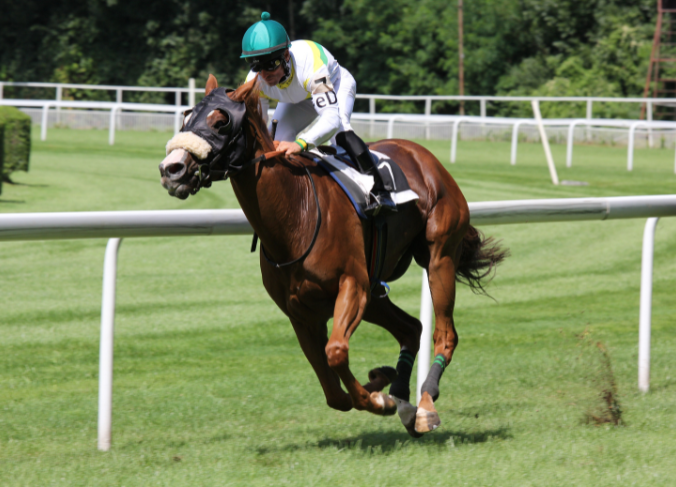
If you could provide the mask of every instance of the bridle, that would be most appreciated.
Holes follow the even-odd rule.
[[[196,158],[198,166],[197,175],[197,185],[190,191],[194,196],[202,187],[209,188],[213,182],[227,179],[231,176],[235,176],[244,170],[260,162],[273,159],[286,152],[277,150],[265,153],[238,165],[232,165],[240,160],[232,161],[226,169],[216,169],[217,165],[233,144],[236,144],[239,137],[244,137],[246,147],[245,156],[253,151],[256,137],[247,137],[247,127],[257,132],[258,139],[263,139],[259,127],[249,122],[247,117],[245,116],[238,131],[225,147],[209,161],[204,160],[203,162]],[[263,256],[269,264],[278,269],[292,265],[306,258],[314,246],[317,239],[322,220],[319,200],[315,182],[306,164],[298,164],[303,168],[310,181],[317,210],[316,224],[311,242],[301,256],[291,261],[283,263],[277,263],[270,259],[261,244],[261,251]],[[258,235],[254,233],[251,252],[255,251]]]

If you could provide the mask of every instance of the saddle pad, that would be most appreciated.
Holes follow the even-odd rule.
[[[368,219],[365,210],[370,200],[374,181],[372,176],[360,173],[355,167],[352,161],[342,148],[338,148],[339,152],[335,156],[325,154],[315,149],[309,152],[317,163],[323,167],[345,192],[355,208],[361,219]],[[419,199],[418,195],[412,191],[401,168],[386,155],[375,151],[370,151],[372,155],[377,161],[377,167],[386,189],[390,191],[390,198],[398,206]]]

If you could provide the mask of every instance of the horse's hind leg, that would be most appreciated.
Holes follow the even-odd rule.
[[[463,222],[456,219],[450,224],[451,216],[454,212],[449,207],[443,208],[438,207],[428,222],[428,232],[427,236],[429,253],[428,275],[436,321],[434,335],[434,360],[427,377],[421,388],[421,400],[418,406],[415,430],[421,434],[436,429],[440,424],[440,419],[434,407],[434,401],[439,397],[439,381],[445,369],[452,359],[458,340],[453,318],[456,290],[455,276],[460,256],[460,245],[465,232]]]
[[[307,358],[314,370],[319,380],[325,395],[328,404],[331,408],[343,411],[348,411],[352,409],[352,401],[349,395],[342,389],[339,376],[329,366],[325,350],[328,339],[327,328],[326,323],[306,324],[300,322],[292,319],[291,321],[302,349]]]
[[[411,436],[418,437],[414,428],[416,418],[416,407],[410,404],[410,377],[413,369],[413,365],[419,348],[422,325],[419,320],[411,316],[397,306],[387,297],[372,299],[364,314],[364,320],[382,327],[391,333],[400,345],[400,352],[396,368],[397,375],[390,388],[389,392],[395,399],[400,419]],[[369,384],[363,386],[368,390]]]

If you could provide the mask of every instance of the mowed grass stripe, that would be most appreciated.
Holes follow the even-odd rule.
[[[339,413],[328,408],[315,375],[300,350],[289,322],[264,293],[256,255],[249,254],[250,237],[212,237],[125,239],[119,254],[112,451],[96,452],[96,412],[102,264],[105,240],[0,243],[0,469],[3,485],[380,485],[404,482],[411,485],[670,485],[676,470],[676,393],[675,322],[676,220],[661,219],[656,235],[651,394],[636,392],[637,330],[642,220],[493,226],[481,230],[500,239],[513,252],[488,290],[496,301],[474,295],[465,287],[459,287],[455,317],[461,340],[455,359],[444,374],[438,406],[443,422],[439,431],[412,441],[396,418],[380,418],[361,412]],[[107,132],[52,130],[43,144],[35,134],[31,173],[14,175],[18,185],[4,185],[0,212],[123,210],[238,207],[229,183],[219,183],[184,202],[169,197],[159,184],[158,166],[169,134],[119,132],[115,147],[107,146]],[[560,179],[587,180],[589,187],[551,186],[539,144],[520,144],[518,166],[509,166],[509,142],[460,142],[457,164],[448,164],[448,142],[424,142],[449,168],[470,201],[674,193],[672,150],[637,150],[633,173],[626,172],[626,148],[575,146],[574,168],[564,169],[565,147],[552,145]],[[609,350],[626,424],[620,427],[588,425],[583,418],[604,385],[595,348],[580,338],[586,333]],[[399,347],[382,329],[364,322],[351,341],[351,368],[361,381],[373,366],[396,364]],[[417,316],[420,302],[420,269],[415,266],[392,286],[392,299]]]

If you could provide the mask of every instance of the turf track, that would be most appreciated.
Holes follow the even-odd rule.
[[[443,378],[439,407],[443,427],[420,440],[410,440],[396,418],[380,418],[361,412],[340,413],[326,408],[320,387],[297,344],[290,325],[265,294],[260,281],[257,257],[248,253],[249,237],[125,239],[120,254],[116,332],[112,452],[96,451],[97,374],[103,240],[0,243],[0,485],[126,486],[303,485],[356,485],[583,486],[674,485],[676,459],[676,219],[662,219],[657,229],[654,286],[652,392],[643,396],[636,391],[637,331],[642,220],[484,227],[485,233],[501,238],[513,253],[489,288],[497,303],[460,289],[456,317],[461,341],[456,357]],[[0,212],[73,211],[197,208],[230,208],[238,206],[228,183],[219,183],[184,202],[169,197],[159,184],[157,168],[168,133],[117,133],[117,146],[108,148],[106,131],[50,130],[48,142],[34,142],[30,173],[15,174],[16,185],[3,185]],[[470,201],[676,193],[672,150],[637,150],[634,171],[627,174],[625,148],[576,146],[573,169],[564,169],[564,146],[552,146],[560,178],[588,181],[587,187],[552,187],[539,145],[521,144],[516,168],[509,165],[509,143],[460,142],[457,163],[449,168]],[[361,380],[373,365],[394,364],[398,350],[393,339],[373,325],[363,324],[351,343],[351,366]],[[600,341],[608,349],[624,413],[624,427],[586,425],[584,415],[598,406],[598,394],[610,380],[593,343]],[[392,299],[412,313],[419,313],[420,271],[416,266],[392,286]],[[448,142],[425,144],[447,164]]]

